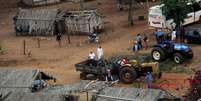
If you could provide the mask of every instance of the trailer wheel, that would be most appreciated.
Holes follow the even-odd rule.
[[[151,54],[152,52],[152,56],[153,60],[157,61],[161,61],[165,60],[166,56],[165,57],[165,53],[161,48],[157,47],[155,47],[153,48]]]
[[[137,77],[137,73],[134,68],[130,67],[123,67],[120,71],[120,80],[125,83],[132,83]]]
[[[82,72],[81,74],[80,72],[80,79],[82,80],[86,80],[87,78],[87,73]]]

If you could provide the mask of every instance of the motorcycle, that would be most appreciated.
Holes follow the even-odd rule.
[[[99,43],[99,39],[100,39],[98,35],[95,33],[90,34],[88,36],[89,42]]]

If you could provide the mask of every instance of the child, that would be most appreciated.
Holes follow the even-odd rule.
[[[139,50],[139,46],[137,41],[134,42],[133,51],[136,52]]]

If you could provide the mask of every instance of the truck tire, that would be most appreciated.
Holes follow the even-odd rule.
[[[179,64],[183,63],[184,60],[182,55],[179,53],[175,53],[173,57],[175,63]]]
[[[152,54],[152,59],[156,61],[161,61],[165,60],[166,56],[164,51],[159,47],[155,47],[152,49],[151,56]]]
[[[132,83],[137,77],[137,73],[134,68],[130,67],[123,67],[120,71],[120,80],[123,82],[129,84],[127,83]]]
[[[80,72],[80,79],[82,80],[86,80],[87,78],[87,73],[82,72],[81,74]]]

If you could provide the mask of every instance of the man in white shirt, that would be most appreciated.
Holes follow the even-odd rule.
[[[92,65],[90,64],[95,65],[95,57],[96,57],[94,52],[91,51],[88,56],[88,60],[89,58],[88,63],[90,65]]]
[[[174,28],[173,31],[171,35],[171,40],[174,41],[176,40],[176,32]]]
[[[104,54],[103,56],[103,50],[101,46],[100,45],[97,49],[97,56],[99,61],[101,58],[103,58]]]
[[[95,56],[96,57],[94,52],[91,51],[89,54],[89,57],[87,58],[94,60],[95,60]]]

